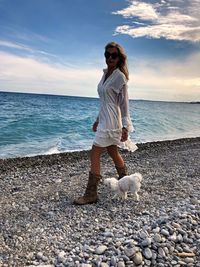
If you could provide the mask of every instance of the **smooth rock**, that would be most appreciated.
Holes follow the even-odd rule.
[[[143,260],[143,257],[141,253],[142,252],[138,252],[134,255],[133,260],[136,265],[137,265],[141,264]]]
[[[100,245],[100,246],[96,248],[95,253],[96,254],[100,255],[104,253],[107,249],[107,246],[103,245]]]
[[[111,232],[107,232],[109,231],[105,232],[104,231],[103,236],[108,237],[113,237],[115,235]]]
[[[177,239],[176,233],[174,233],[174,234],[169,236],[168,239],[168,240],[173,241],[175,242]]]
[[[151,245],[152,241],[152,239],[151,238],[147,238],[143,240],[141,244],[143,247],[146,247]]]
[[[151,266],[151,261],[146,259],[145,260],[145,266]]]
[[[162,240],[162,236],[161,238],[160,234],[156,233],[158,234],[155,234],[153,238],[155,242],[156,242],[160,243]]]
[[[194,259],[192,258],[188,257],[183,260],[187,263],[194,263]]]
[[[107,263],[103,262],[102,262],[100,266],[103,267],[109,267],[109,265]]]
[[[172,226],[176,228],[181,228],[180,224],[176,223],[177,222],[172,222]]]
[[[124,252],[126,255],[127,256],[130,258],[131,257],[136,253],[137,249],[135,247],[127,248],[127,246],[124,250]]]
[[[117,263],[117,267],[125,267],[125,265],[124,261],[120,261]]]
[[[145,248],[143,251],[143,254],[146,259],[151,259],[152,257],[152,252],[149,248]]]
[[[163,235],[168,237],[169,235],[169,231],[168,231],[164,229],[162,229],[160,233]]]
[[[117,262],[117,260],[115,256],[112,256],[110,260],[110,264],[111,266],[115,266]]]
[[[160,246],[158,249],[158,253],[161,257],[165,257],[166,256],[164,251]]]

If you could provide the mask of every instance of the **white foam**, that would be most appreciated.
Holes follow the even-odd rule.
[[[48,155],[60,153],[60,152],[57,146],[50,148],[48,151],[44,152],[44,155]]]

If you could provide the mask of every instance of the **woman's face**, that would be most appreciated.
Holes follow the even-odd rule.
[[[109,69],[110,68],[116,68],[119,61],[118,51],[117,48],[113,47],[115,48],[110,48],[106,49],[105,53],[106,63]]]

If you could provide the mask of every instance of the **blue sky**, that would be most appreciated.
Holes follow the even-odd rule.
[[[129,87],[129,95],[131,99],[165,100],[176,101],[200,101],[200,17],[199,12],[200,0],[174,0],[146,1],[87,0],[0,0],[0,91],[9,91],[43,93],[67,95],[89,96],[93,97],[97,96],[96,88],[102,74],[102,69],[106,67],[103,55],[105,44],[111,41],[117,42],[123,46],[127,54],[130,74]]]

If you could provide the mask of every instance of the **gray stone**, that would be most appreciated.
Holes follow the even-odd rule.
[[[108,237],[113,237],[115,235],[111,232],[107,231],[108,232],[104,232],[103,235],[103,236]]]
[[[125,267],[125,265],[124,261],[120,261],[117,263],[117,267]]]
[[[169,236],[168,239],[168,240],[173,241],[175,242],[177,238],[176,233],[174,233],[174,234]]]
[[[116,247],[120,247],[122,244],[122,242],[121,241],[117,241],[115,244]]]
[[[140,231],[140,238],[144,239],[147,238],[147,233],[142,231],[141,233]]]
[[[127,256],[130,258],[130,257],[134,256],[137,250],[135,247],[131,247],[131,248],[126,247],[124,250],[124,252],[126,255]]]
[[[157,227],[153,229],[154,234],[155,233],[159,233],[160,231],[160,227],[157,226]]]
[[[117,262],[117,258],[114,256],[112,256],[110,262],[111,266],[115,266]]]
[[[172,222],[172,226],[176,228],[181,228],[180,224],[176,223],[177,222]]]
[[[151,238],[147,238],[143,240],[141,244],[143,247],[146,247],[151,245],[152,239]]]
[[[100,266],[103,267],[109,267],[109,265],[107,263],[103,262],[102,262]]]
[[[187,263],[194,263],[194,259],[192,258],[188,257],[183,260]]]
[[[130,260],[129,257],[128,257],[125,255],[120,256],[122,257],[125,262],[126,260],[126,262]]]
[[[169,235],[169,231],[165,230],[167,229],[162,229],[160,233],[163,235],[168,237]]]
[[[181,243],[182,241],[183,243],[183,238],[181,234],[180,233],[177,237],[177,241]]]
[[[43,255],[43,253],[42,252],[38,252],[36,256],[38,260],[39,259],[42,259]]]
[[[143,254],[146,259],[151,259],[152,257],[152,252],[149,248],[145,248],[143,251]]]
[[[153,238],[155,242],[156,242],[160,243],[162,240],[162,236],[161,238],[160,234],[156,233],[158,234],[155,234]]]
[[[145,266],[151,266],[151,261],[146,259],[145,260]]]
[[[59,251],[58,257],[58,261],[64,263],[66,260],[65,255],[67,254],[63,251],[61,251],[60,253]]]
[[[165,257],[166,256],[164,251],[160,246],[158,249],[158,253],[161,257]]]
[[[143,260],[143,257],[141,253],[142,252],[138,252],[134,255],[133,260],[136,265],[137,265],[141,264]]]
[[[95,253],[96,254],[100,255],[104,253],[107,249],[107,246],[103,245],[100,245],[100,246],[96,248]]]
[[[187,264],[187,263],[181,260],[179,260],[178,263],[179,264],[182,266],[186,266]]]

